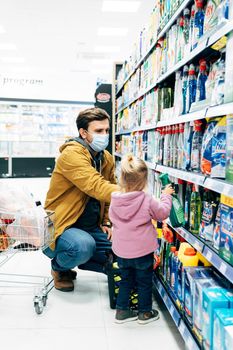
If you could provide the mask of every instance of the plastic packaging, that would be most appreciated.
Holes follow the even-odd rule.
[[[184,223],[184,213],[183,208],[176,194],[173,194],[172,197],[172,208],[170,214],[170,221],[172,226],[174,227],[178,227],[183,225]],[[171,182],[169,179],[168,174],[161,174],[159,177],[164,187],[168,184],[172,183]]]

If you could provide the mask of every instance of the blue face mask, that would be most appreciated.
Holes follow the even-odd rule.
[[[90,146],[93,150],[97,152],[101,152],[101,151],[105,150],[109,143],[109,134],[104,135],[100,134],[94,134],[96,133],[92,134],[93,140],[90,144]]]

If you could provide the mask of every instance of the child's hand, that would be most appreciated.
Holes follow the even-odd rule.
[[[175,191],[172,186],[171,184],[170,184],[166,186],[162,192],[163,194],[167,194],[172,195],[174,192],[175,194]]]

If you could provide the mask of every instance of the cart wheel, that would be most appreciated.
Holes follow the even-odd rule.
[[[42,300],[43,306],[46,306],[47,302],[47,297],[48,299],[47,295],[46,295],[42,297]]]
[[[40,302],[35,302],[34,304],[35,310],[38,315],[41,314],[42,314],[43,310],[43,306],[38,303]]]

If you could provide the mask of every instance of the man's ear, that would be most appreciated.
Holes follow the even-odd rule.
[[[87,131],[85,129],[81,128],[79,130],[79,134],[81,137],[81,138],[85,140],[87,137]]]

